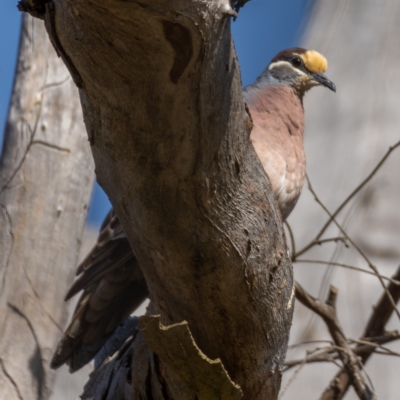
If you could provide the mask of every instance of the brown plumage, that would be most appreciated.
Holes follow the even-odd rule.
[[[111,210],[102,225],[96,246],[79,266],[77,272],[78,278],[69,290],[66,296],[66,301],[82,290],[84,290],[76,306],[72,320],[60,341],[51,362],[51,368],[57,368],[66,362],[69,366],[72,373],[92,360],[121,322],[133,312],[148,296],[147,284],[119,221],[113,210]]]
[[[259,158],[270,180],[283,220],[287,218],[299,198],[305,177],[305,157],[303,145],[304,123],[304,116],[302,100],[305,92],[314,86],[323,85],[335,91],[335,86],[322,74],[328,66],[325,58],[315,51],[296,48],[285,50],[277,55],[254,84],[244,88],[243,95],[251,114],[254,125],[250,137]],[[76,270],[78,277],[66,296],[66,300],[83,290],[70,324],[59,343],[51,363],[52,368],[56,368],[65,363],[69,365],[72,373],[90,361],[101,348],[114,331],[120,322],[132,313],[149,295],[145,279],[130,246],[117,216],[112,209],[103,223],[96,246]]]

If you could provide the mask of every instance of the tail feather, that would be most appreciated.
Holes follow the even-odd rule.
[[[75,372],[93,359],[122,321],[130,315],[148,296],[147,285],[143,274],[115,213],[111,211],[104,222],[96,245],[90,253],[78,268],[78,278],[68,292],[66,300],[82,290],[82,294],[75,309],[72,319],[57,347],[50,366],[55,369],[64,364],[69,365],[71,372]]]

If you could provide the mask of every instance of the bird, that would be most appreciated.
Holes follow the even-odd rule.
[[[324,74],[328,66],[326,58],[316,51],[299,48],[292,48],[280,52],[271,61],[255,82],[243,89],[243,98],[253,122],[250,139],[272,187],[283,221],[285,221],[293,209],[300,195],[305,177],[305,156],[303,144],[304,120],[303,97],[306,92],[316,86],[323,86],[335,92],[337,87]],[[150,295],[140,266],[132,250],[118,217],[112,208],[101,226],[97,242],[93,249],[78,267],[76,279],[66,296],[66,301],[83,290],[70,323],[58,344],[51,362],[51,367],[55,369],[66,363],[73,373],[92,360],[123,320],[133,313],[136,308]]]
[[[327,61],[318,51],[295,48],[282,51],[274,57],[263,73],[259,76],[254,84],[248,86],[243,89],[243,96],[251,115],[253,122],[253,128],[250,135],[250,139],[262,164],[264,170],[268,176],[284,222],[293,209],[301,193],[305,177],[305,156],[303,143],[304,127],[304,119],[303,100],[304,94],[314,86],[324,86],[335,92],[337,87],[323,75],[327,68]]]

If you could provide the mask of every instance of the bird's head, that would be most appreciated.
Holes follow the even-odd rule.
[[[308,90],[315,86],[324,86],[336,92],[335,84],[331,81],[323,74],[327,69],[328,64],[326,58],[319,53],[313,50],[308,50],[300,48],[291,48],[283,51],[277,54],[272,60],[268,66],[266,72],[270,79],[279,84],[289,85],[301,96]]]

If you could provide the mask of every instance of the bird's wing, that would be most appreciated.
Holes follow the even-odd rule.
[[[66,295],[66,300],[83,290],[70,323],[58,345],[51,363],[51,368],[57,368],[65,363],[69,365],[72,373],[92,360],[123,319],[129,316],[148,296],[147,284],[139,265],[134,255],[118,218],[112,209],[102,225],[98,240],[95,246],[78,268],[77,273],[78,277]]]

